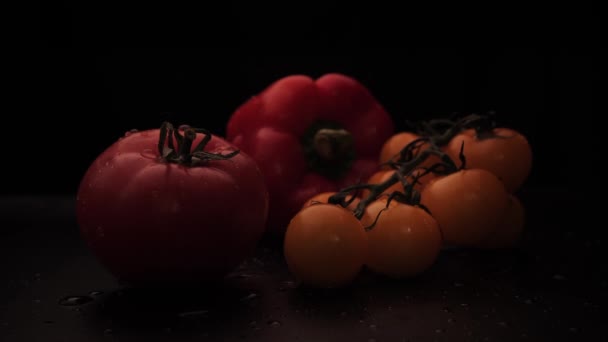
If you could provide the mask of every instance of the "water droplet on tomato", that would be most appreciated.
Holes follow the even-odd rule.
[[[60,305],[65,306],[76,306],[85,304],[89,302],[93,301],[93,298],[89,296],[69,296],[62,298],[59,302]]]
[[[143,157],[149,159],[156,159],[157,157],[157,155],[154,150],[150,149],[145,149],[139,154]]]
[[[131,130],[126,132],[124,136],[127,137],[128,137],[134,133],[138,132],[138,130],[136,129],[131,129]]]

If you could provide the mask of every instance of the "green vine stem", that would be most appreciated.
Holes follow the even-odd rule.
[[[395,172],[384,182],[377,184],[358,184],[346,187],[330,197],[327,203],[338,204],[347,208],[346,197],[354,191],[368,190],[369,194],[361,200],[353,211],[358,220],[362,218],[368,205],[375,201],[389,188],[393,185],[399,183],[403,184],[404,192],[397,191],[389,195],[387,206],[394,200],[412,205],[416,205],[424,208],[420,203],[420,193],[413,188],[420,178],[430,173],[445,175],[450,174],[465,168],[466,160],[464,153],[464,142],[461,146],[459,157],[461,164],[458,168],[455,162],[440,148],[450,142],[450,140],[465,129],[474,128],[478,134],[486,134],[491,132],[495,125],[489,116],[472,114],[455,121],[444,119],[440,119],[418,124],[420,131],[427,133],[405,146],[395,155],[396,159],[387,163]],[[439,157],[440,162],[425,168],[420,165],[432,155]],[[412,173],[417,170],[423,170],[417,176]],[[423,145],[429,145],[425,149],[421,150]],[[439,127],[445,127],[441,133]]]
[[[184,129],[183,136],[170,122],[163,122],[160,128],[160,135],[158,143],[158,150],[162,160],[169,163],[175,163],[188,166],[194,166],[214,160],[229,160],[241,152],[239,150],[235,150],[227,154],[213,153],[204,151],[204,149],[212,138],[212,134],[207,130],[200,128],[192,128],[188,127]],[[200,142],[192,149],[193,144],[197,136],[197,132],[205,135]],[[178,146],[174,145],[173,137]]]

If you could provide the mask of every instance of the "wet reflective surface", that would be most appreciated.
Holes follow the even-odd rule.
[[[119,283],[106,273],[82,244],[72,216],[54,213],[46,219],[10,216],[10,210],[3,211],[1,226],[14,228],[1,231],[0,256],[4,275],[0,287],[0,341],[11,341],[268,341],[551,341],[606,340],[608,336],[604,326],[608,288],[606,269],[602,261],[606,235],[594,221],[594,216],[576,214],[571,196],[537,191],[522,197],[529,213],[527,233],[520,249],[492,252],[454,250],[444,251],[436,265],[428,272],[417,278],[406,280],[388,280],[365,271],[350,287],[337,290],[321,290],[306,288],[291,277],[275,244],[264,241],[257,253],[220,284],[186,289],[156,288],[129,288]]]

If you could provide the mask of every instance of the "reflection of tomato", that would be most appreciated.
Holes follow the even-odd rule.
[[[482,241],[478,247],[491,249],[496,248],[507,248],[514,247],[521,237],[525,224],[525,210],[518,198],[512,195],[509,198],[509,204],[503,217],[501,222],[497,226],[490,236]]]
[[[395,156],[399,154],[402,149],[410,143],[420,137],[419,135],[409,132],[401,132],[394,135],[387,140],[385,142],[380,152],[379,163],[382,164],[387,162],[396,160]],[[439,162],[440,160],[437,156],[431,155],[419,166],[424,167],[429,167]],[[426,143],[420,146],[417,150],[413,151],[415,156],[416,154],[430,146]],[[383,169],[389,169],[389,167],[384,164]]]
[[[508,205],[508,195],[502,182],[491,172],[481,169],[467,169],[445,176],[439,177],[425,187],[421,195],[421,203],[427,208],[439,224],[446,245],[467,246],[474,246],[489,236],[501,220]]]
[[[368,205],[367,212],[370,217],[378,218],[375,225],[368,231],[369,249],[369,256],[366,263],[370,269],[378,273],[397,278],[402,277],[414,276],[430,268],[437,258],[442,245],[441,234],[436,220],[423,209],[394,201],[393,200],[386,210],[386,200],[378,200]]]
[[[287,229],[284,242],[284,254],[290,270],[298,279],[309,285],[317,287],[340,287],[348,284],[358,275],[365,261],[367,253],[367,235],[360,221],[356,219],[352,212],[339,206],[327,204],[316,204],[303,209],[293,217]]]
[[[311,198],[304,203],[303,208],[316,204],[324,204],[328,203],[328,198],[337,193],[335,192],[324,192],[316,195]],[[354,210],[360,201],[360,198],[356,197],[352,201],[347,207],[350,210]],[[345,199],[347,202],[351,200],[352,196],[348,195]]]
[[[114,143],[93,162],[82,179],[77,196],[77,216],[83,238],[97,257],[108,270],[122,280],[131,283],[196,281],[220,277],[230,271],[252,252],[264,230],[267,212],[268,198],[262,176],[253,160],[242,152],[226,160],[207,161],[197,165],[170,162],[160,157],[158,149],[160,131],[156,129],[134,133]],[[214,135],[204,148],[205,152],[226,154],[234,150],[231,144]],[[193,149],[203,138],[199,133],[194,140]]]
[[[507,190],[512,193],[518,190],[529,175],[532,165],[532,150],[526,138],[521,134],[513,130],[506,128],[496,128],[492,132],[479,137],[474,129],[469,129],[462,132],[453,138],[446,147],[446,151],[454,161],[458,161],[458,156],[463,142],[467,168],[481,168],[490,171],[503,181]]]

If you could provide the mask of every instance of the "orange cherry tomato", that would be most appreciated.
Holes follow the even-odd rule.
[[[428,208],[431,214],[437,221],[442,232],[444,243],[449,246],[473,247],[489,236],[503,217],[508,204],[508,194],[502,182],[491,172],[481,169],[465,169],[446,176],[439,177],[425,187],[421,195],[421,204]]]
[[[525,226],[525,210],[519,199],[512,195],[509,198],[509,203],[502,220],[491,234],[479,244],[479,247],[485,249],[491,249],[510,248],[515,246],[519,242]]]
[[[464,154],[466,158],[466,168],[480,168],[490,171],[503,181],[508,192],[513,193],[519,189],[528,177],[530,173],[532,165],[532,150],[526,138],[521,134],[514,130],[506,128],[494,128],[490,137],[479,137],[474,129],[468,129],[455,136],[446,147],[446,152],[454,161],[458,161],[458,158],[463,141],[464,143]]]
[[[433,265],[440,252],[442,244],[441,234],[437,221],[422,208],[392,201],[386,210],[386,200],[379,200],[370,204],[367,208],[367,212],[370,217],[378,218],[374,226],[368,231],[369,253],[367,265],[372,271],[395,278],[410,277],[422,273]]]
[[[350,283],[358,274],[366,261],[368,246],[367,235],[360,221],[348,210],[339,206],[326,204],[316,204],[303,209],[294,216],[288,226],[284,241],[284,255],[289,268],[296,278],[313,287],[331,288],[344,286]]]
[[[387,165],[383,165],[383,163],[396,160],[396,156],[403,148],[416,139],[420,138],[420,136],[411,132],[401,132],[392,136],[384,143],[380,153],[379,162],[383,169],[386,170],[390,169]],[[439,162],[441,160],[436,156],[431,154],[420,166],[429,167]],[[428,148],[428,144],[424,144],[416,151],[414,151],[414,155],[427,148]]]
[[[312,205],[319,204],[327,204],[329,197],[337,193],[335,192],[323,192],[314,196],[305,202],[301,209],[303,209]],[[358,204],[360,200],[360,198],[356,197],[347,207],[347,209],[352,210],[354,210]],[[353,196],[350,195],[346,196],[346,201],[349,201],[352,197]]]

